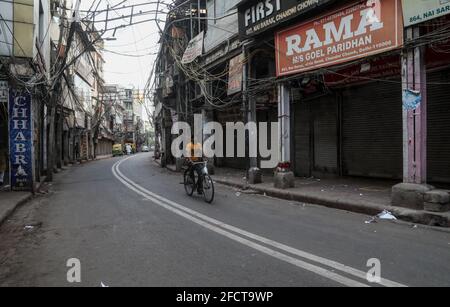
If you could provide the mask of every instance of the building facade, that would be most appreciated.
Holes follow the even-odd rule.
[[[29,1],[0,1],[0,111],[1,118],[0,127],[2,160],[8,152],[8,161],[2,161],[1,166],[6,165],[6,184],[13,190],[35,190],[36,184],[46,178],[52,180],[52,173],[66,164],[96,158],[96,148],[101,148],[105,153],[109,152],[108,146],[112,147],[112,135],[101,132],[104,127],[109,128],[104,123],[104,106],[100,98],[103,90],[103,60],[102,53],[103,43],[94,27],[86,21],[78,19],[71,9],[73,5],[71,0],[61,1],[31,0]],[[107,137],[109,146],[102,144]]]
[[[277,188],[293,187],[295,177],[348,177],[390,180],[396,185],[393,190],[393,204],[404,206],[407,193],[422,195],[423,191],[450,184],[450,158],[447,138],[450,133],[449,97],[445,88],[448,83],[449,11],[446,5],[438,1],[429,2],[392,0],[340,1],[327,0],[319,1],[217,1],[202,1],[197,11],[194,1],[174,4],[176,14],[171,14],[166,26],[156,67],[154,96],[156,136],[161,149],[162,165],[176,163],[170,152],[170,143],[176,135],[172,135],[170,129],[176,121],[183,120],[191,123],[194,114],[203,114],[205,121],[228,122],[278,122],[278,147],[280,164],[275,168]],[[260,183],[264,157],[247,158],[215,158],[213,162],[217,166],[246,169],[251,183]],[[186,11],[192,15],[186,22],[173,22],[178,18],[186,20]],[[418,196],[413,206],[423,207]]]
[[[8,185],[15,190],[33,190],[36,182],[39,182],[46,171],[46,124],[43,116],[46,112],[46,85],[50,76],[51,66],[51,48],[48,33],[51,17],[49,0],[31,0],[29,1],[0,1],[0,80],[1,92],[0,111],[1,115],[0,127],[2,159],[6,159],[3,154],[7,153],[9,158],[6,162],[6,171],[4,183]]]

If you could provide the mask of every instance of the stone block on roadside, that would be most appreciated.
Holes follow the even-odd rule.
[[[260,169],[255,167],[254,167],[250,169],[248,173],[248,180],[249,184],[258,184],[262,183],[262,173]]]
[[[284,189],[295,188],[295,176],[293,172],[277,172],[275,175],[275,180],[274,187],[280,189]]]
[[[425,202],[425,194],[433,190],[435,188],[429,185],[416,184],[402,183],[397,185],[392,188],[392,205],[394,206],[412,209],[419,210],[424,210]]]
[[[438,213],[449,212],[450,210],[450,206],[449,204],[431,203],[425,202],[425,211],[434,212]]]
[[[429,203],[442,204],[449,204],[450,202],[450,195],[449,191],[443,190],[432,190],[434,191],[427,192],[425,195],[425,202]]]

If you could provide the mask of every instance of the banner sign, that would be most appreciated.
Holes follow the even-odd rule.
[[[276,56],[277,76],[284,76],[343,63],[400,48],[403,44],[403,26],[401,12],[401,4],[399,0],[369,0],[351,5],[320,17],[306,23],[301,24],[276,33]]]
[[[279,25],[284,22],[292,19],[295,17],[308,13],[314,9],[325,4],[336,2],[335,0],[262,0],[258,1],[247,1],[238,7],[239,17],[239,30],[241,37],[246,37],[256,35],[269,29]]]
[[[205,32],[202,32],[191,40],[188,45],[187,48],[184,53],[182,60],[182,64],[187,64],[192,63],[192,62],[203,54],[204,33]]]
[[[242,91],[243,73],[243,68],[244,56],[245,55],[241,54],[237,56],[230,60],[229,68],[228,91],[228,95],[232,95],[238,93]]]
[[[417,24],[436,18],[446,15],[450,13],[450,0],[402,0],[403,5],[403,9],[404,23],[406,27]]]
[[[6,81],[0,81],[0,103],[4,103],[6,109],[6,104],[8,103],[9,97],[9,91],[8,82]]]
[[[33,176],[32,137],[32,110],[31,95],[25,91],[22,91],[11,89],[9,95],[9,132],[10,164],[11,188],[15,191],[31,191],[33,187]]]

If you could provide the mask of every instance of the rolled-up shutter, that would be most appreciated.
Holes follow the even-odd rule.
[[[343,105],[342,112],[343,116],[342,131],[343,138],[342,142],[343,170],[344,175],[383,178],[401,179],[403,171],[402,120],[402,89],[400,80],[391,83],[383,82],[376,82],[346,89],[343,94]]]
[[[428,74],[428,135],[428,180],[432,183],[450,183],[450,92],[448,86],[443,84],[450,83],[450,69],[445,71],[435,72]]]

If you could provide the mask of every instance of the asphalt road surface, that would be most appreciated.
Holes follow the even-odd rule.
[[[149,286],[206,287],[351,286],[450,286],[450,232],[387,222],[366,224],[367,216],[306,204],[295,203],[261,196],[242,193],[228,187],[216,185],[216,201],[211,205],[205,203],[201,197],[188,198],[185,193],[181,176],[157,167],[148,154],[99,161],[73,167],[57,176],[47,195],[43,195],[21,208],[0,228],[0,286],[102,286]],[[79,259],[81,267],[81,283],[69,283],[67,279],[67,261],[74,258]],[[379,261],[382,279],[375,283],[367,281],[368,260]]]

